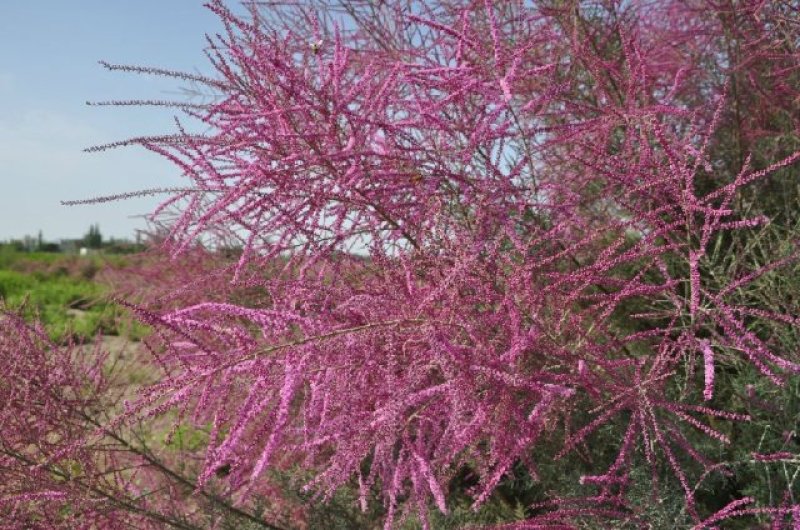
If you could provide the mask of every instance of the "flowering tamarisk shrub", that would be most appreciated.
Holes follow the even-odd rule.
[[[46,460],[65,446],[76,442],[85,432],[75,432],[72,404],[78,400],[88,410],[92,405],[93,392],[84,393],[84,381],[73,372],[70,351],[64,349],[62,364],[56,364],[56,358],[48,358],[45,347],[50,344],[45,333],[29,328],[21,318],[3,314],[0,321],[0,354],[3,360],[3,378],[0,390],[2,437],[0,441],[0,484],[0,510],[5,527],[22,527],[26,523],[34,527],[37,521],[58,520],[60,511],[66,524],[71,520],[71,516],[81,517],[90,512],[85,521],[89,525],[97,514],[91,509],[92,499],[78,493],[63,479],[73,472],[82,474],[89,460],[85,452],[77,451],[59,465],[36,467],[39,462]],[[81,366],[80,375],[88,375],[90,381],[101,384],[103,358],[98,356],[95,361]],[[69,502],[75,511],[67,514],[62,510]],[[109,514],[107,520],[114,520],[114,514]]]
[[[122,427],[109,420],[120,396],[128,387],[120,387],[118,379],[125,373],[115,373],[108,354],[98,347],[74,345],[60,346],[50,342],[45,331],[28,324],[17,314],[3,312],[0,316],[0,359],[4,368],[0,390],[0,528],[8,529],[171,528],[283,528],[269,522],[279,520],[287,506],[278,504],[279,496],[272,494],[272,504],[257,518],[250,507],[242,511],[212,490],[193,496],[194,482],[192,454],[175,449],[151,447],[141,432]],[[271,492],[271,485],[265,484],[257,493]]]
[[[725,471],[714,458],[751,417],[719,381],[734,367],[748,366],[766,383],[781,388],[800,371],[799,357],[753,323],[796,330],[797,316],[748,303],[747,287],[795,262],[795,245],[765,261],[740,258],[715,274],[738,242],[791,211],[756,202],[758,191],[795,177],[800,151],[777,138],[798,133],[798,12],[792,3],[746,1],[724,6],[715,2],[437,2],[250,3],[250,17],[235,16],[220,0],[209,3],[227,29],[207,43],[214,77],[106,63],[113,70],[172,76],[215,94],[210,103],[139,102],[178,106],[208,132],[138,138],[94,148],[140,145],[173,161],[190,183],[161,204],[154,217],[169,223],[176,254],[198,241],[240,243],[238,262],[226,270],[231,291],[202,294],[203,277],[196,277],[191,303],[139,309],[140,318],[157,329],[150,345],[165,375],[125,409],[127,419],[173,411],[184,421],[213,425],[197,485],[201,490],[224,469],[229,493],[244,504],[272,466],[300,458],[317,475],[306,487],[325,496],[354,484],[365,508],[377,493],[389,529],[414,514],[428,527],[429,508],[449,512],[453,485],[466,488],[476,509],[488,501],[505,478],[522,471],[535,480],[551,462],[581,462],[574,490],[558,491],[545,484],[543,498],[509,528],[554,528],[642,521],[645,516],[630,494],[645,481],[655,499],[673,487],[682,491],[682,521],[703,529],[742,515],[773,516],[777,525],[800,522],[791,494],[782,505],[745,507],[755,499],[736,497],[714,511],[697,507],[698,480]],[[237,299],[237,285],[261,296]]]
[[[111,391],[104,369],[105,355],[98,350],[84,353],[76,346],[57,346],[49,341],[45,332],[30,326],[19,316],[4,312],[0,317],[0,357],[4,366],[0,397],[0,511],[3,528],[82,528],[101,527],[116,528],[136,524],[144,528],[159,527],[144,517],[137,517],[134,507],[148,514],[147,502],[137,505],[126,492],[135,490],[137,465],[109,445],[106,452],[84,443],[103,416],[102,396]],[[117,471],[122,469],[133,472],[128,477]]]

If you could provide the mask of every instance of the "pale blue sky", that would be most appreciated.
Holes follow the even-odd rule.
[[[83,236],[91,223],[99,223],[104,236],[132,237],[135,228],[144,226],[143,220],[131,217],[151,211],[158,199],[149,198],[99,205],[61,207],[60,201],[180,184],[177,169],[141,148],[129,148],[96,154],[83,153],[84,148],[133,136],[173,132],[172,112],[168,109],[89,107],[84,102],[114,99],[167,99],[178,97],[179,81],[106,71],[96,61],[167,67],[176,70],[206,71],[204,34],[221,30],[215,15],[202,6],[203,0],[0,0],[0,240],[42,232],[47,240]]]

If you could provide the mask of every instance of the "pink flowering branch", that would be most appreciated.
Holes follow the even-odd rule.
[[[194,256],[199,239],[218,249],[236,241],[236,263],[196,269],[182,277],[165,264],[164,292],[145,296],[135,311],[155,331],[147,344],[160,364],[163,377],[140,394],[111,425],[173,413],[214,428],[195,484],[201,491],[224,468],[227,493],[246,504],[270,467],[297,460],[315,474],[307,486],[328,499],[343,486],[375,491],[383,503],[387,528],[413,513],[428,525],[428,506],[448,513],[448,486],[462,469],[475,473],[474,508],[486,503],[519,463],[537,477],[536,455],[583,456],[604,431],[618,434],[614,461],[582,475],[583,498],[554,498],[518,528],[546,527],[596,517],[638,517],[630,501],[632,470],[644,461],[656,486],[663,469],[682,491],[687,514],[700,528],[739,514],[776,513],[784,508],[740,508],[750,499],[739,499],[710,518],[699,511],[692,481],[715,465],[700,443],[731,444],[725,424],[752,419],[739,410],[717,410],[726,366],[745,362],[778,387],[800,370],[800,360],[748,326],[751,318],[792,329],[799,323],[792,316],[748,305],[739,292],[794,261],[796,253],[720,278],[718,248],[724,241],[767,227],[771,220],[742,206],[743,195],[798,163],[800,153],[775,153],[762,165],[747,154],[746,139],[769,134],[768,114],[792,115],[797,54],[770,36],[783,15],[780,6],[755,2],[732,7],[744,25],[728,28],[729,8],[710,2],[679,2],[551,5],[544,2],[343,2],[339,10],[321,3],[273,3],[239,17],[218,0],[208,5],[223,21],[225,33],[209,40],[208,55],[215,73],[208,77],[155,68],[106,65],[109,69],[172,77],[216,94],[207,105],[177,106],[207,133],[190,135],[179,121],[176,134],[122,140],[90,151],[137,144],[172,161],[187,181],[152,214],[170,230],[164,241],[174,255]],[[743,86],[752,86],[758,116],[745,116]],[[736,37],[758,60],[741,59],[726,46]],[[736,130],[736,157],[725,151],[724,135]],[[176,102],[142,101],[173,108]]]

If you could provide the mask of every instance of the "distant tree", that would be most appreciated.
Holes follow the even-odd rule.
[[[42,252],[53,253],[57,253],[61,251],[61,247],[58,243],[50,242],[45,242],[39,247],[39,251]]]
[[[84,235],[83,242],[84,246],[93,249],[98,249],[102,247],[103,241],[102,235],[99,228],[99,224],[94,224],[90,226],[88,232]]]
[[[16,239],[11,239],[7,246],[15,251],[20,252],[27,250],[26,245],[24,240]]]

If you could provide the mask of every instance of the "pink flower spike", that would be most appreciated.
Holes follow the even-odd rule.
[[[712,399],[713,395],[715,374],[714,355],[713,350],[708,340],[703,339],[701,342],[701,346],[703,354],[704,378],[704,393],[703,391],[704,400],[708,401]]]

